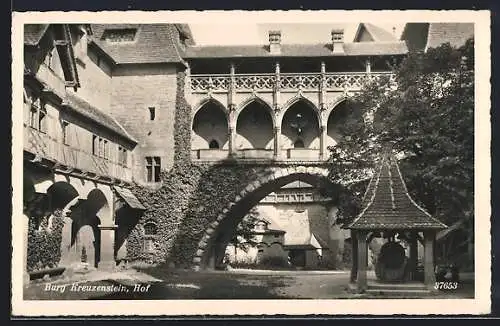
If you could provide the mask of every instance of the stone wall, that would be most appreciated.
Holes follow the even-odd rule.
[[[161,157],[162,170],[168,170],[172,168],[174,159],[174,122],[176,111],[176,82],[177,66],[172,64],[144,64],[140,65],[120,65],[113,70],[111,108],[112,114],[139,143],[134,150],[134,175],[136,180],[142,184],[145,180],[145,156],[157,156]],[[155,119],[151,121],[149,107],[155,107]]]

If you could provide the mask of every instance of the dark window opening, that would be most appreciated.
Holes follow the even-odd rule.
[[[92,138],[92,154],[94,155],[98,155],[98,137],[95,135],[93,135]]]
[[[42,106],[39,111],[38,122],[38,127],[40,132],[44,132],[44,134],[47,130],[47,123],[46,118],[47,114],[46,110],[44,106]]]
[[[37,120],[38,111],[36,107],[32,106],[30,110],[30,127],[36,129],[37,125]]]
[[[304,143],[301,139],[297,139],[299,140],[295,141],[294,146],[294,148],[304,148],[305,146],[304,147]]]
[[[108,157],[108,151],[109,153],[108,145],[108,141],[104,140],[103,143],[103,156],[106,160]]]
[[[150,119],[151,121],[155,120],[155,107],[149,107],[149,111]]]
[[[147,235],[156,235],[157,233],[157,228],[156,224],[152,222],[149,222],[144,225],[144,234]]]
[[[68,129],[69,123],[66,121],[62,121],[61,125],[62,129],[62,141],[64,145],[68,145]]]
[[[209,144],[209,148],[212,149],[218,149],[220,148],[219,144],[216,140],[212,140]]]

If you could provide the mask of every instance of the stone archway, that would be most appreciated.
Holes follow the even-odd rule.
[[[311,184],[326,185],[332,185],[329,176],[329,171],[327,167],[318,167],[294,166],[292,167],[272,167],[259,174],[243,189],[225,207],[221,209],[215,221],[210,224],[205,230],[198,244],[196,253],[193,259],[193,265],[195,270],[203,269],[210,265],[215,265],[223,259],[220,254],[232,238],[237,225],[241,220],[247,211],[256,204],[269,193],[291,182],[299,179]]]

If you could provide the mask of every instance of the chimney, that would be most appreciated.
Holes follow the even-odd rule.
[[[332,39],[332,52],[335,53],[343,53],[344,51],[343,47],[344,39],[344,30],[342,29],[334,29],[331,31]]]
[[[281,52],[281,31],[269,31],[269,35],[270,53],[273,54],[280,54]]]

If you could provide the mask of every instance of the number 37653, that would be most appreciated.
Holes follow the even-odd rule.
[[[458,282],[436,282],[434,286],[435,289],[438,290],[453,290],[458,288]]]

